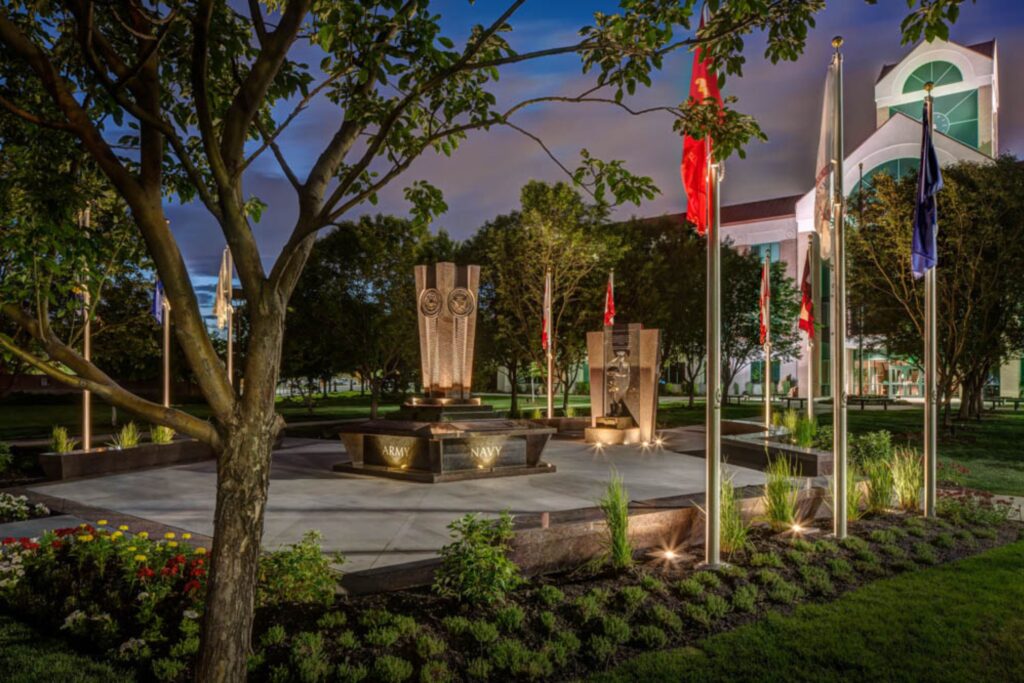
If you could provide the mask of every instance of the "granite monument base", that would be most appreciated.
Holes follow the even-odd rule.
[[[547,473],[554,472],[556,468],[539,458],[555,429],[532,424],[525,421],[497,419],[435,421],[429,422],[402,420],[392,418],[342,426],[339,434],[352,461],[335,465],[335,471],[433,483],[471,479]]]

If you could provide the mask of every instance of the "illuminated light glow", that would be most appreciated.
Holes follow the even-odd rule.
[[[478,446],[470,447],[470,452],[471,456],[477,464],[478,468],[483,469],[493,468],[503,449],[501,445],[491,445],[489,446]]]
[[[412,448],[406,445],[384,444],[380,449],[381,454],[388,466],[404,469],[408,467],[412,454]]]
[[[801,533],[805,530],[803,526],[799,523],[795,523],[791,526],[791,530],[795,533]]]
[[[677,558],[677,554],[674,550],[668,549],[663,552],[663,557],[668,560],[673,560]]]
[[[658,447],[662,447],[664,442],[664,441],[662,437],[657,437],[655,440],[655,445]]]

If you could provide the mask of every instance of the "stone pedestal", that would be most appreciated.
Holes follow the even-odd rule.
[[[645,329],[638,323],[605,326],[602,331],[588,333],[587,338],[592,416],[591,427],[585,430],[586,442],[612,444],[649,443],[655,440],[660,364],[660,331],[656,329]]]

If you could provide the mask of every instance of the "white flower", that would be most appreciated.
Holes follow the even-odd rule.
[[[194,620],[199,618],[199,613],[194,610],[188,609],[183,612],[183,616],[188,619]]]

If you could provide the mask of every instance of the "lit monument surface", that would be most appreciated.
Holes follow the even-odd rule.
[[[622,444],[652,442],[655,438],[660,368],[660,330],[643,328],[639,323],[607,325],[603,330],[587,333],[587,347],[590,372],[591,414],[591,427],[585,430],[586,441],[591,443]]]
[[[339,431],[352,462],[335,465],[334,470],[430,482],[551,472],[556,469],[539,459],[554,429],[524,421],[496,418],[492,407],[471,396],[473,362],[480,266],[459,266],[445,261],[430,266],[416,266],[415,272],[421,366],[424,395],[410,399],[397,412],[382,419],[345,426]]]

